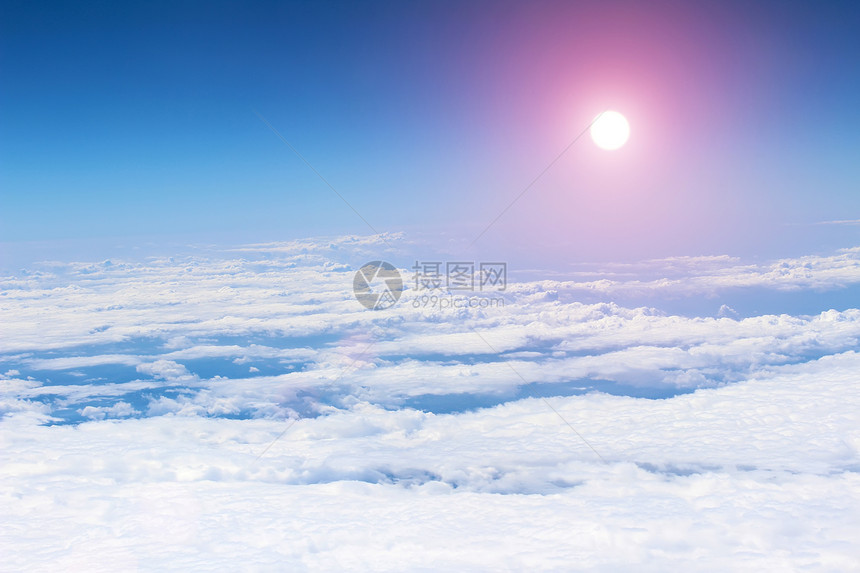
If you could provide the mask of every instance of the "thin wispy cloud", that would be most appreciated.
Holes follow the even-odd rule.
[[[860,219],[855,219],[851,220],[835,220],[823,221],[815,223],[817,225],[835,225],[840,226],[844,225],[849,226],[856,225],[860,225]]]

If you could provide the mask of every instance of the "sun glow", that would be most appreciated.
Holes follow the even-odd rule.
[[[601,114],[591,127],[590,131],[593,140],[598,147],[607,150],[614,150],[623,146],[629,138],[630,130],[629,124],[625,117],[619,112],[608,110]]]

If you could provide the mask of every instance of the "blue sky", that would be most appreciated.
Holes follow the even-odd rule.
[[[858,8],[850,3],[653,3],[450,3],[220,2],[208,3],[4,3],[0,45],[0,239],[7,251],[26,248],[19,243],[46,241],[58,246],[74,240],[205,240],[223,243],[365,232],[369,229],[253,114],[256,108],[379,230],[473,237],[602,109],[615,106],[630,116],[634,137],[625,153],[607,154],[581,140],[483,240],[484,247],[498,253],[520,250],[525,257],[551,251],[577,261],[693,254],[789,255],[857,244],[857,226],[809,226],[817,221],[860,218],[860,145]]]

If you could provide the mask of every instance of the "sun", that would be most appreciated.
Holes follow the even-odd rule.
[[[630,130],[629,124],[625,117],[617,111],[607,110],[599,116],[596,121],[592,124],[590,131],[593,140],[598,147],[607,150],[614,150],[623,146],[629,138]]]

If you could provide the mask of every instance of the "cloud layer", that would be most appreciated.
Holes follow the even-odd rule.
[[[212,568],[250,570],[439,570],[527,569],[532,570],[746,570],[779,569],[848,570],[860,557],[852,540],[860,537],[860,431],[857,425],[860,313],[855,307],[801,314],[738,315],[729,308],[709,315],[666,312],[659,301],[746,288],[807,291],[843,289],[860,279],[856,250],[752,266],[727,257],[646,261],[602,281],[510,281],[501,307],[436,308],[413,304],[421,293],[408,289],[399,304],[385,311],[367,311],[352,297],[352,273],[384,243],[378,237],[345,238],[240,247],[212,257],[48,264],[2,279],[0,286],[0,492],[5,518],[0,543],[11,568]],[[661,293],[650,306],[577,300],[582,289],[602,290],[609,298],[639,289]],[[401,249],[402,236],[384,238]]]

